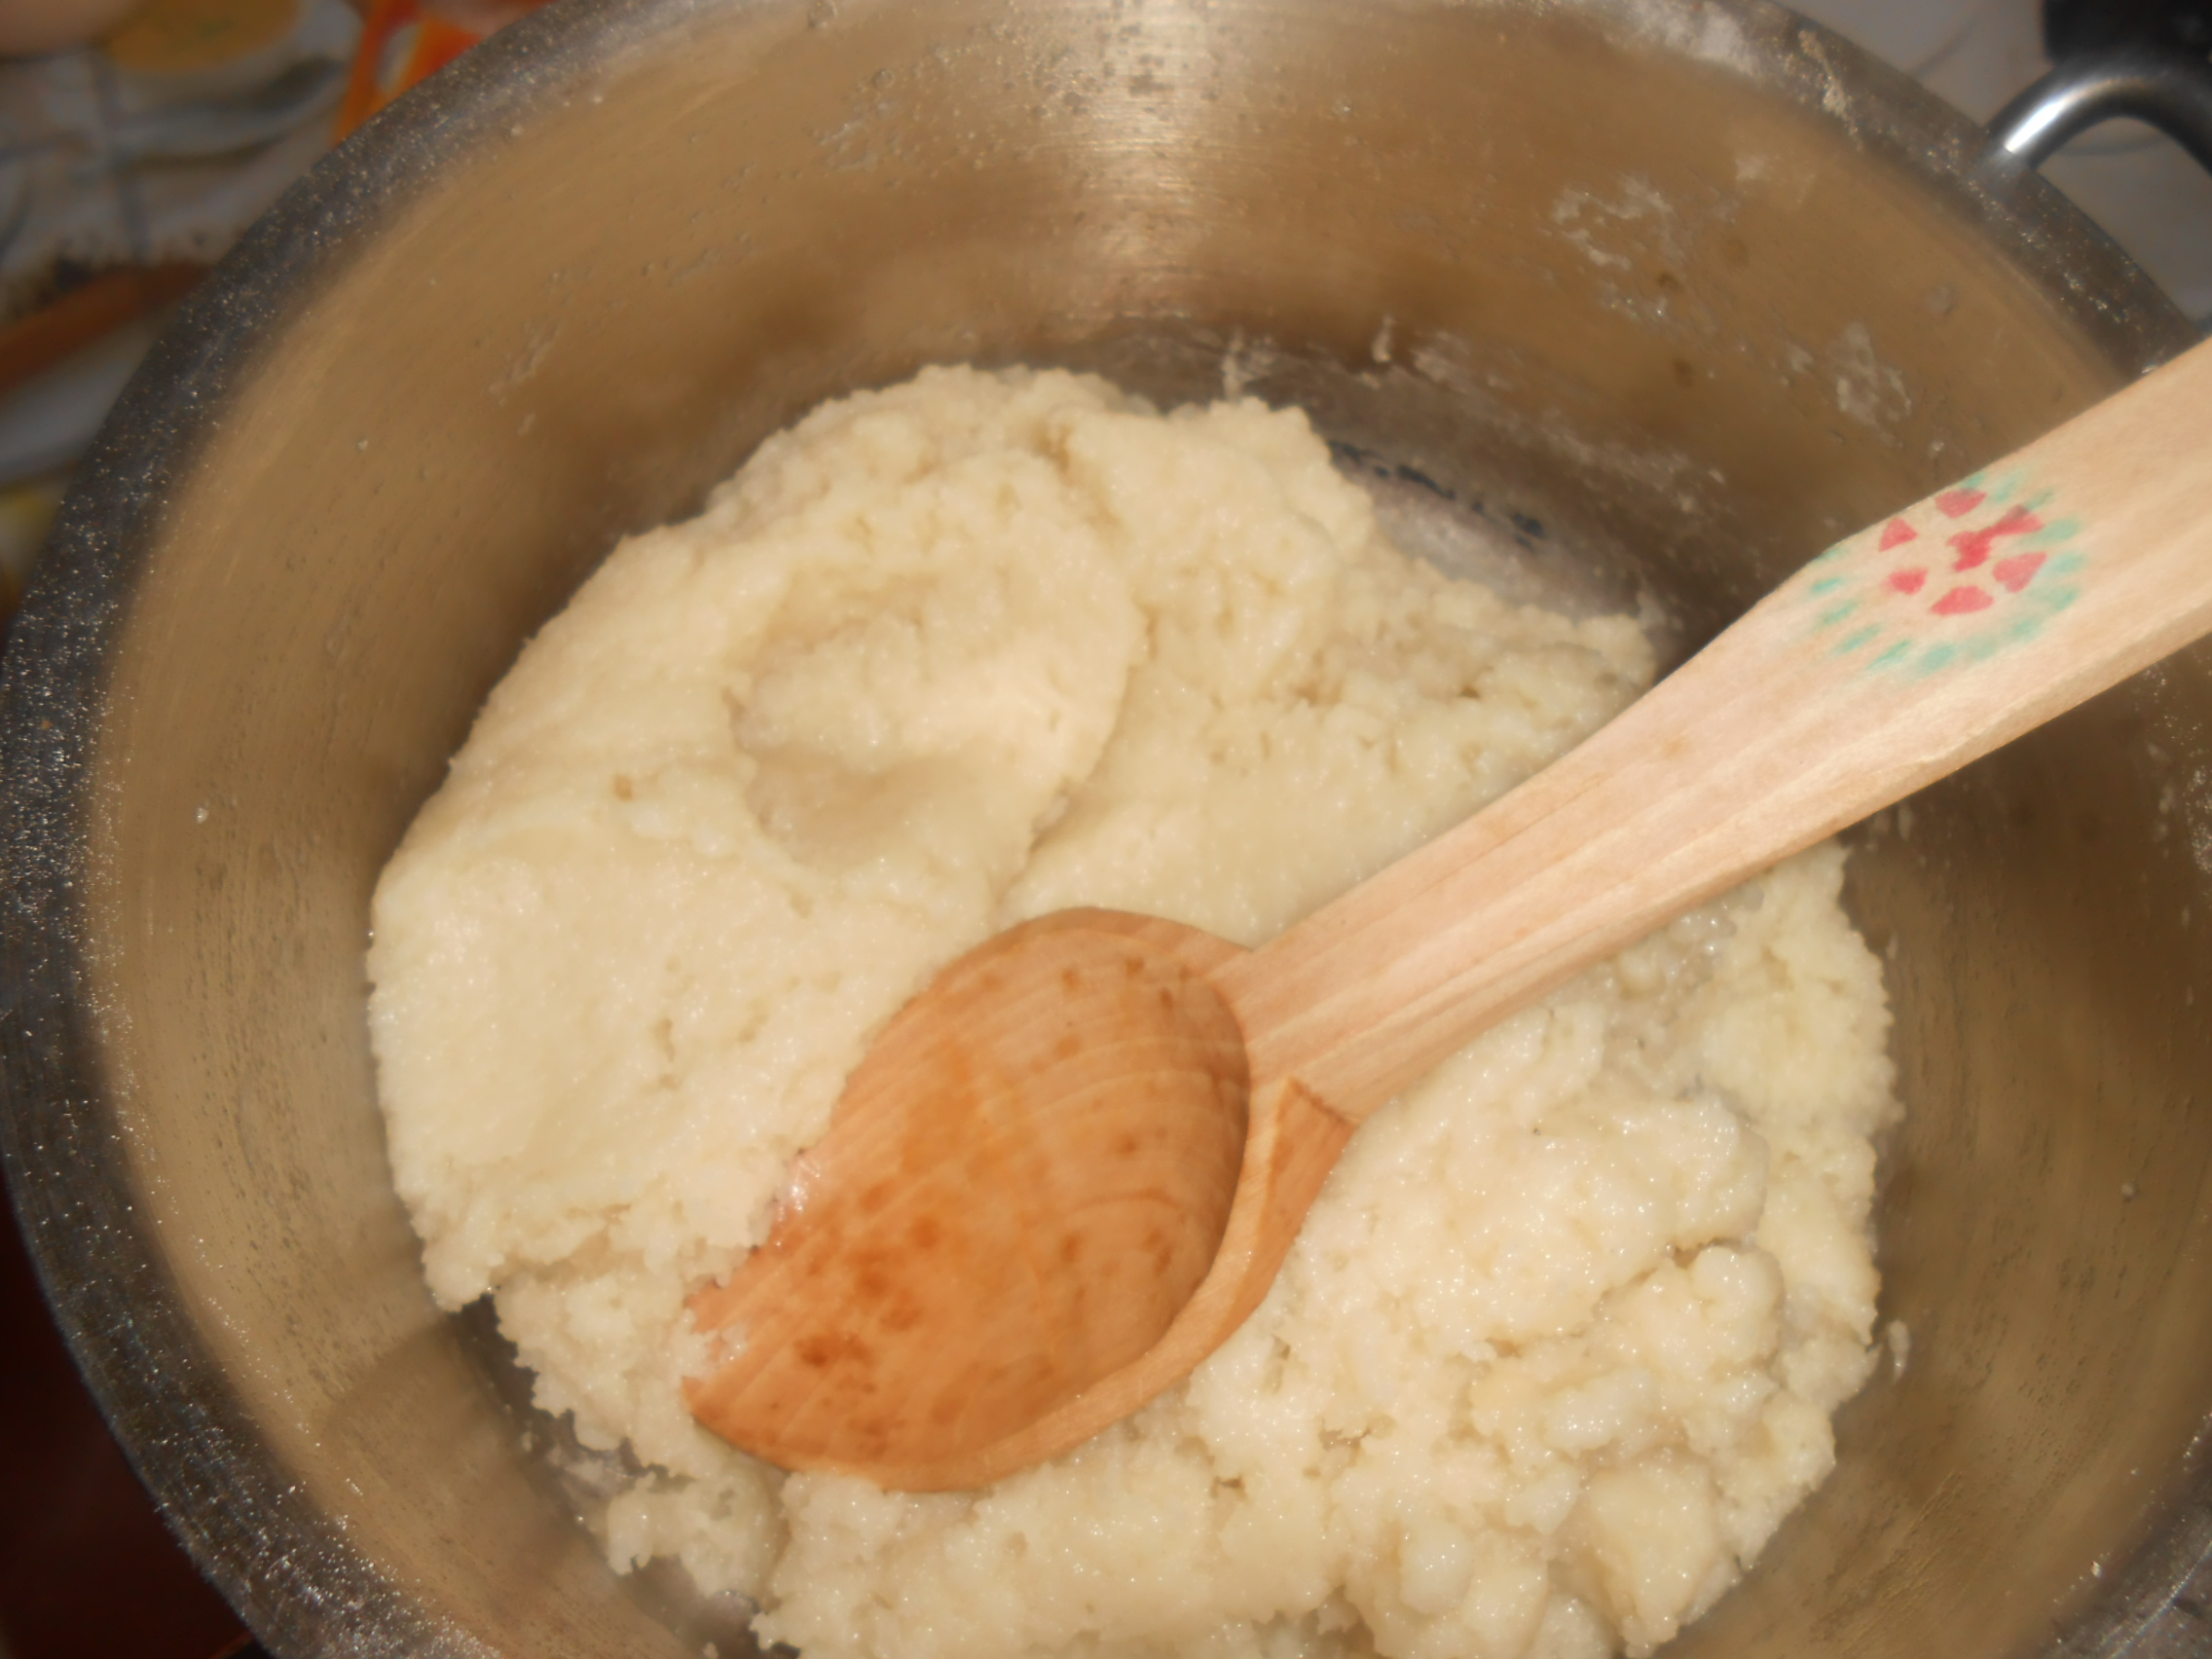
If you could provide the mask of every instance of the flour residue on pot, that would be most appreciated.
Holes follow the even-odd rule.
[[[1902,372],[1882,360],[1876,353],[1870,330],[1862,320],[1848,324],[1828,347],[1825,357],[1833,379],[1834,397],[1838,411],[1859,424],[1878,431],[1904,419],[1912,410],[1912,401]]]
[[[1661,1642],[1721,1594],[1833,1461],[1828,1415],[1875,1366],[1871,1136],[1895,1117],[1879,968],[1838,907],[1842,853],[1818,848],[1677,923],[1482,1038],[1360,1129],[1262,1309],[1185,1383],[1070,1455],[977,1493],[917,1495],[764,1468],[694,1424],[679,1387],[705,1361],[682,1302],[760,1239],[793,1156],[816,1137],[867,1037],[934,968],[1014,920],[1081,903],[1153,911],[1254,944],[1524,778],[1619,711],[1650,679],[1654,653],[1632,619],[1525,608],[1404,555],[1300,415],[1235,400],[1163,418],[1095,379],[947,370],[826,407],[763,448],[695,520],[626,541],[521,656],[378,888],[371,1010],[394,1171],[443,1305],[492,1294],[547,1412],[571,1414],[581,1443],[635,1458],[601,1526],[616,1566],[678,1558],[703,1589],[754,1598],[759,1635],[816,1656],[1596,1655]]]
[[[1725,224],[1735,215],[1736,203],[1717,192],[1691,210],[1671,200],[1647,179],[1631,172],[1604,190],[1569,186],[1560,191],[1548,215],[1550,232],[1598,271],[1597,291],[1600,304],[1649,330],[1681,341],[1710,342],[1721,334],[1721,322],[1705,297],[1684,281],[1699,229],[1706,224]]]

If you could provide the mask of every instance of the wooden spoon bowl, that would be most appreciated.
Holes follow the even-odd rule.
[[[953,1484],[1015,1421],[1032,1421],[1153,1349],[1209,1271],[1228,1224],[1247,1137],[1247,1069],[1240,1027],[1202,974],[1238,952],[1211,936],[1166,922],[1103,910],[1074,910],[1017,927],[956,961],[891,1021],[846,1085],[833,1132],[798,1162],[781,1224],[742,1273],[693,1302],[702,1328],[745,1331],[746,1344],[690,1395],[701,1419],[763,1423],[749,1449],[789,1467],[867,1465],[894,1486],[931,1487],[942,1466]]]

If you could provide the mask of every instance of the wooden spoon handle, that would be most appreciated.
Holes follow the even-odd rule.
[[[1210,975],[1244,1025],[1255,1089],[1290,1078],[1356,1123],[1479,1032],[1703,900],[1999,746],[2212,630],[2212,346],[2202,346],[1999,463],[1823,553],[1609,726],[1500,801],[1257,951]]]

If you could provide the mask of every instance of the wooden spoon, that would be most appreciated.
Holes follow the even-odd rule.
[[[1253,952],[1175,924],[1101,911],[1064,911],[1014,929],[957,961],[892,1021],[849,1082],[829,1135],[802,1160],[771,1239],[690,1309],[720,1348],[709,1374],[686,1384],[693,1414],[726,1439],[785,1467],[848,1471],[894,1489],[972,1488],[1064,1451],[1124,1417],[1191,1371],[1256,1308],[1353,1126],[1482,1030],[1707,898],[2046,720],[2212,629],[2212,346],[2199,348],[2009,459],[1822,554],[1621,717],[1528,784]]]

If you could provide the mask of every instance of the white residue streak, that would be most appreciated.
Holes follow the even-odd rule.
[[[558,337],[558,323],[535,330],[519,353],[503,373],[486,388],[495,401],[503,404],[509,395],[537,374],[546,360]]]
[[[1827,348],[1826,362],[1833,373],[1837,408],[1848,418],[1874,430],[1908,415],[1913,405],[1900,371],[1877,358],[1868,327],[1862,320],[1848,325]]]
[[[1231,401],[1242,397],[1253,384],[1265,378],[1281,366],[1281,352],[1271,341],[1250,341],[1240,329],[1234,331],[1222,358],[1221,371],[1222,397]]]
[[[1757,52],[1733,15],[1719,6],[1658,7],[1628,0],[1609,9],[1640,36],[1669,51],[1731,69],[1746,76],[1756,75],[1759,66]]]
[[[1637,239],[1657,241],[1658,251],[1670,259],[1679,259],[1682,250],[1676,227],[1676,209],[1656,188],[1641,177],[1630,175],[1621,180],[1618,198],[1609,201],[1584,189],[1570,187],[1562,191],[1549,217],[1563,239],[1579,249],[1594,265],[1610,270],[1631,270],[1635,262],[1630,256],[1601,244],[1617,227],[1651,222],[1658,235]]]

